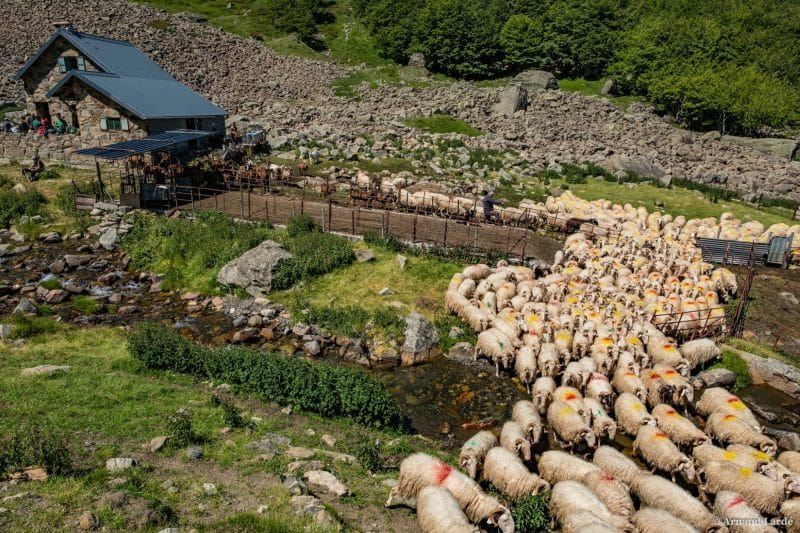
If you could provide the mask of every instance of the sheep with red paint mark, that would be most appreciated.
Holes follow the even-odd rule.
[[[737,493],[729,491],[720,491],[716,496],[714,504],[714,512],[719,517],[727,524],[731,533],[777,533],[777,529],[768,525],[768,520],[760,513],[756,509],[749,505],[743,496]]]
[[[756,430],[752,425],[735,415],[722,412],[715,412],[710,415],[707,420],[705,429],[707,433],[720,443],[727,444],[742,444],[756,447],[765,453],[773,456],[777,450],[777,446],[774,440]]]
[[[488,452],[483,466],[483,478],[489,481],[504,495],[512,500],[518,500],[524,497],[538,494],[551,488],[549,483],[530,471],[522,462],[517,454],[503,447],[495,447]]]

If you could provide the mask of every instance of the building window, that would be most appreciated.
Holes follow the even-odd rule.
[[[78,70],[85,71],[85,61],[83,57],[77,56],[79,57],[59,57],[58,62],[59,68],[59,72],[64,73],[68,72],[72,70]]]
[[[128,120],[123,117],[101,117],[100,122],[101,130],[107,130],[128,131],[129,129]]]

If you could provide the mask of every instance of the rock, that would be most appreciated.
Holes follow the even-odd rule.
[[[80,517],[78,525],[79,529],[84,530],[88,530],[95,529],[99,524],[97,517],[90,511],[85,511]]]
[[[28,298],[22,297],[12,313],[12,314],[17,315],[25,314],[28,315],[37,315],[37,307],[34,301]]]
[[[0,324],[0,340],[6,340],[10,338],[11,333],[12,329],[12,325],[10,324]]]
[[[223,285],[241,287],[249,294],[256,297],[263,296],[270,292],[273,274],[279,263],[292,258],[291,254],[281,248],[279,244],[271,240],[267,240],[228,263],[221,269],[217,277],[217,282]]]
[[[202,484],[203,495],[208,496],[213,496],[217,494],[218,490],[215,484],[210,482],[206,482]]]
[[[381,289],[378,294],[381,296],[387,296],[393,294],[393,292],[390,288],[386,287],[385,287]]]
[[[304,343],[303,348],[304,355],[313,357],[317,356],[321,353],[321,349],[320,344],[317,340],[312,340]]]
[[[293,334],[298,337],[302,337],[308,334],[310,330],[310,326],[309,326],[301,322],[294,325],[292,329]]]
[[[287,407],[282,408],[280,412],[285,415],[290,415],[293,411],[291,406],[287,406]]]
[[[20,376],[44,375],[51,376],[58,373],[64,373],[68,371],[71,367],[67,365],[42,365],[34,367],[22,369]]]
[[[666,177],[666,170],[651,159],[643,156],[630,156],[614,155],[603,162],[599,165],[610,172],[622,171],[631,174],[631,173],[650,178],[660,179]]]
[[[517,75],[513,81],[529,91],[554,90],[559,88],[557,79],[552,73],[541,70],[526,70]]]
[[[321,470],[325,468],[325,464],[323,461],[315,460],[300,460],[289,463],[286,468],[288,473],[294,474],[299,471],[301,474],[307,471],[314,470]]]
[[[423,53],[419,52],[411,54],[408,60],[408,66],[411,67],[426,69],[426,59]]]
[[[738,351],[747,364],[754,382],[766,382],[772,387],[777,389],[795,398],[800,399],[800,369],[775,359],[768,359],[743,351]]]
[[[296,515],[313,515],[322,510],[324,510],[324,507],[319,499],[313,496],[307,495],[300,495],[291,497],[291,505]]]
[[[450,349],[446,355],[447,358],[463,363],[474,363],[474,348],[469,342],[459,342]]]
[[[341,346],[339,350],[339,354],[342,359],[348,362],[357,362],[366,356],[362,340],[359,337],[354,339],[350,339]]]
[[[98,240],[99,244],[106,250],[111,251],[115,250],[118,246],[120,241],[117,229],[113,226],[102,234]]]
[[[396,255],[395,260],[398,265],[401,269],[405,268],[407,262],[407,258],[405,256],[401,255],[397,254],[399,255]]]
[[[189,446],[186,451],[186,457],[190,460],[197,460],[203,457],[203,448],[199,446]]]
[[[289,447],[286,451],[286,456],[293,459],[309,459],[314,456],[314,451],[306,448],[298,447]]]
[[[132,458],[110,458],[105,462],[106,469],[110,472],[119,472],[131,468],[136,465],[136,460]]]
[[[49,244],[57,243],[62,241],[62,238],[60,234],[56,232],[48,232],[40,235],[39,238],[42,241]]]
[[[134,305],[125,305],[127,306],[122,306],[118,308],[117,313],[117,315],[122,316],[128,315],[132,314],[137,311],[137,307]]]
[[[266,505],[259,505],[256,510],[256,513],[259,514],[265,514],[269,512],[269,507]]]
[[[793,451],[800,451],[800,434],[793,432],[788,432],[779,438],[778,442],[778,446],[783,449]]]
[[[464,333],[463,329],[457,326],[453,326],[449,332],[448,335],[450,338],[455,339],[462,335]]]
[[[313,519],[315,524],[321,527],[328,529],[334,528],[338,530],[342,530],[341,524],[326,510],[322,510],[314,514]]]
[[[249,328],[249,327],[238,331],[233,334],[231,341],[234,344],[243,343],[251,339],[256,336],[257,332],[256,328]]]
[[[426,362],[430,357],[439,340],[438,331],[425,317],[418,313],[413,313],[405,318],[406,326],[404,334],[405,340],[401,350],[402,364],[406,366],[419,363]]]
[[[748,147],[769,155],[786,160],[793,161],[797,155],[800,148],[800,142],[798,139],[778,138],[757,138],[723,135],[721,139],[738,145]]]
[[[76,268],[87,264],[92,261],[92,256],[88,255],[71,255],[69,254],[64,256],[64,260],[66,264],[69,268]]]
[[[349,492],[346,486],[331,473],[323,470],[312,470],[303,474],[303,479],[306,483],[310,492],[316,495],[327,494],[339,497],[346,496]]]
[[[170,439],[170,435],[163,435],[159,437],[153,437],[145,446],[150,452],[154,453],[158,451],[166,445],[168,440]]]
[[[66,299],[70,292],[62,289],[51,289],[45,297],[45,302],[48,304],[57,304],[62,302]]]
[[[290,439],[282,435],[271,433],[267,433],[260,439],[250,444],[249,447],[264,453],[280,454],[280,447],[287,446],[291,443]]]
[[[732,371],[722,368],[714,368],[716,369],[711,369],[700,372],[697,377],[701,380],[706,387],[725,387],[733,385],[736,380],[736,374]]]
[[[361,263],[373,261],[376,259],[373,251],[369,250],[357,250],[355,254],[357,262]]]
[[[59,259],[52,262],[48,267],[49,271],[54,274],[61,274],[66,268],[66,263],[63,259]]]
[[[784,292],[779,292],[778,295],[789,303],[793,305],[800,305],[800,300],[793,294],[789,292],[783,291]]]
[[[600,91],[601,95],[612,95],[615,93],[616,85],[613,79],[607,79],[604,83]]]
[[[493,108],[493,114],[503,116],[510,116],[518,112],[527,110],[529,102],[528,97],[528,90],[522,85],[515,84],[508,87],[501,93],[500,100]]]
[[[332,435],[328,434],[323,434],[321,437],[321,442],[325,445],[331,448],[335,447],[337,441]]]
[[[306,494],[308,489],[305,483],[304,483],[298,479],[293,475],[286,475],[283,480],[282,485],[293,495],[302,495]]]

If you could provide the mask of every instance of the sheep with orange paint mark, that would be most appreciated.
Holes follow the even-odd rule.
[[[652,411],[652,416],[656,419],[657,427],[667,434],[673,442],[680,446],[695,447],[707,442],[711,439],[690,420],[677,412],[672,406],[664,404],[659,404],[654,407]]]
[[[633,444],[633,451],[642,457],[653,468],[670,474],[674,483],[676,474],[680,474],[689,482],[694,482],[696,474],[693,460],[681,452],[675,443],[670,439],[668,435],[656,427],[646,425],[640,426]]]
[[[751,425],[735,415],[722,412],[715,412],[710,415],[707,420],[705,429],[707,433],[720,443],[727,444],[742,444],[757,447],[763,452],[771,456],[775,455],[777,451],[777,446],[774,440],[759,432]]]
[[[632,436],[636,436],[641,426],[646,425],[655,426],[656,422],[640,399],[630,393],[625,392],[619,395],[615,402],[614,408],[614,412],[618,426],[626,433]]]
[[[738,467],[730,463],[712,462],[706,465],[704,472],[706,479],[706,484],[702,487],[706,491],[714,494],[724,491],[730,491],[740,494],[746,501],[750,505],[760,512],[772,515],[777,513],[785,497],[785,492],[783,484],[774,481],[746,467]]]

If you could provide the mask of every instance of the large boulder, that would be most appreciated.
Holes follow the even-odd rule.
[[[649,158],[641,156],[628,156],[614,155],[603,162],[599,165],[611,172],[622,171],[629,174],[635,174],[643,177],[659,179],[663,179],[666,175],[666,171],[657,163]]]
[[[559,88],[557,79],[552,73],[541,70],[526,70],[517,75],[514,79],[515,83],[521,86],[528,91],[554,90]]]
[[[758,138],[742,137],[725,135],[721,137],[723,141],[727,141],[742,146],[748,147],[781,159],[794,160],[797,155],[800,148],[800,140],[796,139],[774,138]]]
[[[517,112],[526,110],[528,106],[528,91],[523,85],[512,85],[507,88],[501,93],[500,100],[493,108],[494,114],[502,116],[510,116]]]
[[[405,340],[402,348],[401,359],[402,365],[407,366],[427,362],[433,354],[439,340],[438,331],[425,317],[418,313],[413,313],[406,318]]]
[[[239,287],[244,289],[249,294],[255,297],[264,297],[271,291],[272,278],[280,262],[293,258],[292,254],[281,248],[279,244],[271,240],[267,240],[228,263],[221,269],[217,276],[217,282],[222,285]]]

